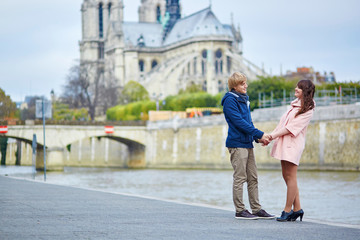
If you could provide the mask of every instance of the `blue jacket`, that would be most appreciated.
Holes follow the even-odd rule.
[[[228,130],[228,135],[226,141],[226,147],[231,148],[253,148],[253,141],[259,139],[263,136],[264,132],[261,131],[254,127],[251,117],[250,110],[250,104],[248,95],[238,93],[233,91],[231,92],[227,92],[223,98],[221,103],[223,107],[223,111],[227,122],[229,127]]]

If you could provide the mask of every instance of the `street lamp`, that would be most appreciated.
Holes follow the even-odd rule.
[[[155,99],[156,103],[156,111],[159,111],[159,101],[162,97],[162,93],[159,93],[158,95],[155,93],[153,93],[153,98]]]
[[[51,97],[51,101],[53,102],[54,101],[55,93],[53,89],[52,89],[50,93]]]
[[[52,89],[50,93],[51,97],[51,100],[52,112],[52,114],[54,110],[55,98],[55,93],[53,89]],[[53,114],[52,115],[53,117]]]

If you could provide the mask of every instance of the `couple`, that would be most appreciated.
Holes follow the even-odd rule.
[[[281,216],[276,219],[279,221],[295,221],[299,216],[301,221],[304,213],[300,205],[299,192],[297,184],[297,169],[305,144],[305,140],[306,130],[314,112],[315,104],[313,99],[315,90],[314,84],[309,80],[302,80],[298,82],[295,91],[295,95],[296,99],[291,103],[291,107],[282,117],[278,125],[271,134],[266,134],[254,127],[251,119],[249,98],[247,94],[247,79],[245,75],[236,71],[228,80],[229,92],[225,94],[222,100],[224,115],[229,127],[226,142],[226,146],[229,150],[231,163],[234,170],[233,179],[233,199],[236,211],[235,217],[241,219],[272,219],[276,217],[267,213],[260,205],[258,195],[258,183],[257,170],[253,148],[253,141],[259,142],[263,145],[267,145],[274,140],[271,156],[277,159],[281,160],[282,174],[287,187],[287,195],[286,204]],[[243,200],[243,183],[247,183],[248,194],[252,213],[246,210]]]

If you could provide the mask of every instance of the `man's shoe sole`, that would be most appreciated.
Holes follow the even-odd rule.
[[[257,217],[260,219],[275,219],[277,217],[274,216],[272,217]]]
[[[251,218],[241,217],[237,217],[235,216],[236,219],[251,220],[256,220],[260,218],[258,217]]]

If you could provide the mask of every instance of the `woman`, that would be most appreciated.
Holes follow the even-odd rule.
[[[291,103],[291,107],[282,117],[279,123],[275,129],[271,134],[271,138],[275,140],[271,153],[271,156],[277,159],[281,160],[282,174],[287,187],[287,195],[286,204],[281,216],[276,219],[279,221],[295,221],[299,216],[301,222],[305,212],[301,208],[298,188],[297,183],[297,170],[301,156],[305,146],[305,138],[307,127],[313,115],[315,104],[313,99],[315,91],[315,85],[309,80],[302,80],[297,83],[295,90],[295,95],[296,99]]]

